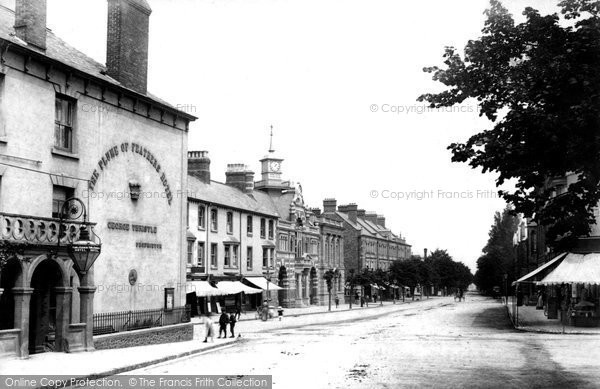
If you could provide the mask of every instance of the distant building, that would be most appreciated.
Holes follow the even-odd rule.
[[[351,272],[358,272],[364,269],[374,269],[388,270],[393,261],[409,259],[411,255],[411,245],[407,244],[405,239],[398,235],[393,234],[390,229],[386,227],[385,217],[358,208],[357,204],[340,205],[338,208],[336,199],[324,199],[323,204],[323,215],[343,223],[344,231],[344,259],[346,276]]]
[[[211,302],[220,301],[225,309],[232,311],[236,306],[243,305],[246,310],[255,310],[266,296],[266,292],[259,294],[245,294],[245,301],[240,301],[241,294],[245,289],[240,281],[251,280],[244,284],[255,288],[266,287],[266,277],[272,277],[275,258],[277,227],[279,215],[274,204],[266,193],[254,189],[254,173],[242,164],[228,164],[225,184],[210,179],[210,160],[206,151],[190,151],[188,155],[188,175],[187,273],[188,279],[204,281],[218,288],[226,283],[231,293],[218,298],[213,298]],[[195,291],[193,281],[188,289],[189,294],[195,292],[200,298],[199,313],[205,313],[210,307],[210,292]],[[277,285],[272,285],[270,295],[277,296]]]

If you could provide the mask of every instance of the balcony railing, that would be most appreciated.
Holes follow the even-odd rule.
[[[23,243],[49,245],[57,245],[59,238],[61,243],[70,243],[78,239],[82,222],[69,220],[63,221],[61,229],[59,219],[38,217],[33,216],[4,213],[0,212],[0,239],[17,243]],[[95,223],[87,223],[88,228],[94,227]]]

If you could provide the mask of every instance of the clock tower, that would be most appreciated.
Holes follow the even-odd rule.
[[[256,189],[268,190],[269,189],[280,189],[282,186],[282,178],[281,167],[283,159],[276,156],[275,151],[273,148],[273,126],[271,126],[269,153],[260,160],[261,164],[261,172],[262,176],[260,181],[255,184]]]

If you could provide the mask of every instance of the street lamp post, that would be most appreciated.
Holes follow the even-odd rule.
[[[72,260],[74,269],[80,278],[80,286],[78,290],[80,294],[80,322],[86,323],[85,338],[85,347],[86,351],[90,351],[94,350],[93,343],[93,297],[96,290],[96,286],[90,285],[89,272],[101,252],[101,242],[99,237],[94,234],[99,241],[98,243],[91,238],[90,233],[91,227],[88,227],[87,212],[84,203],[79,199],[74,197],[65,201],[62,205],[59,217],[59,234],[57,246],[57,253],[61,241],[60,232],[66,219],[71,220],[77,219],[83,216],[83,223],[80,228],[79,237],[75,242],[67,243],[66,247],[69,258]]]

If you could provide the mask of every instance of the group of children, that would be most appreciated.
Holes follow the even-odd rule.
[[[227,338],[227,324],[230,328],[230,338],[234,338],[235,334],[234,330],[237,319],[235,312],[229,315],[223,311],[219,319],[219,334],[218,338]],[[214,324],[211,317],[211,313],[208,313],[205,319],[206,336],[205,337],[204,343],[207,343],[209,337],[211,338],[211,342],[214,342]]]

